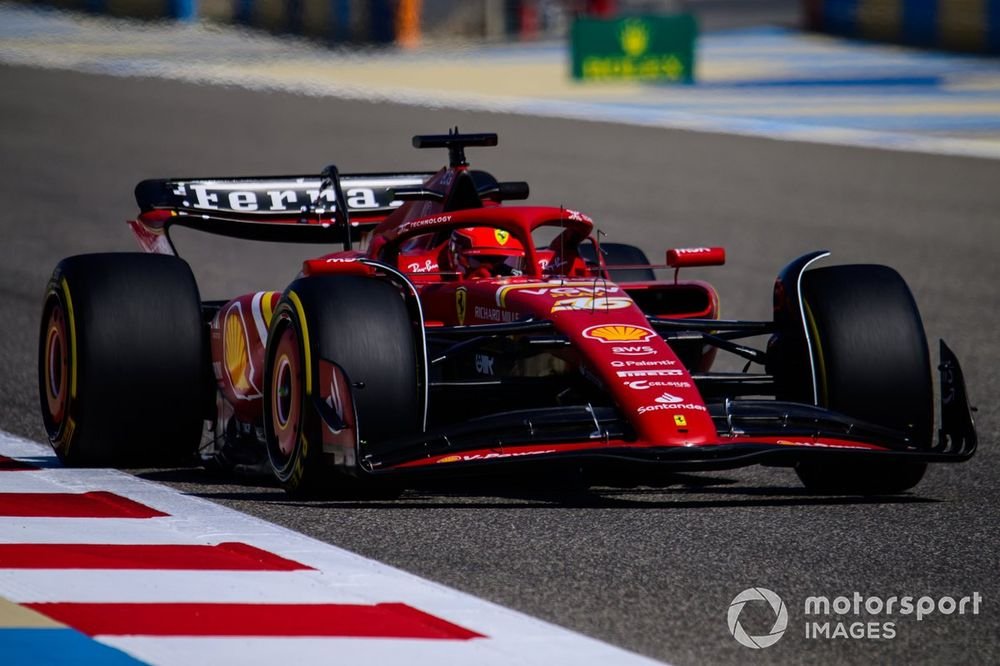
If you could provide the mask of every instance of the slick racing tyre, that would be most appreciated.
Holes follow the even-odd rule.
[[[616,282],[628,282],[651,281],[656,279],[653,269],[649,268],[614,269],[614,265],[649,265],[648,258],[640,248],[631,245],[630,244],[610,243],[601,243],[600,247],[608,269],[609,278]],[[580,255],[586,262],[598,263],[594,254],[594,249],[592,243],[582,243],[580,247]]]
[[[916,446],[925,448],[931,445],[933,429],[933,392],[930,360],[924,328],[913,296],[901,276],[891,268],[877,265],[845,265],[810,270],[803,274],[802,290],[811,337],[814,342],[821,405],[868,422],[905,432]],[[815,491],[872,494],[898,493],[912,488],[922,479],[927,463],[892,459],[843,461],[802,461],[795,468],[805,487]]]
[[[135,253],[111,253],[73,256],[59,262],[48,285],[44,301],[39,342],[38,376],[41,412],[50,442],[63,463],[74,466],[124,466],[187,461],[198,448],[205,414],[205,344],[198,289],[188,264],[176,257]]]
[[[268,455],[274,474],[288,492],[301,495],[366,495],[382,487],[374,479],[351,476],[333,465],[332,456],[323,454],[322,443],[324,423],[317,406],[320,358],[337,364],[347,378],[360,444],[357,458],[391,438],[419,432],[422,425],[422,402],[418,393],[417,356],[411,320],[405,302],[397,289],[382,280],[356,276],[316,276],[296,280],[288,288],[276,308],[268,338],[265,372],[264,418]]]

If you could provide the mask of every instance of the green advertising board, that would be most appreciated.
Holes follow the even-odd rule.
[[[571,28],[572,76],[580,80],[630,80],[692,83],[694,78],[694,55],[697,26],[694,16],[690,14],[642,15],[611,19],[582,18],[575,21]]]

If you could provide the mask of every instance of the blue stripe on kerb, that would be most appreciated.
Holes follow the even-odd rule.
[[[72,629],[56,628],[23,628],[19,629],[0,629],[0,663],[6,666],[77,666],[84,664],[91,666],[134,666],[146,663],[116,649],[98,642],[83,634]]]

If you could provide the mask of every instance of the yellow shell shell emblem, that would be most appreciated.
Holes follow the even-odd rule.
[[[249,377],[249,358],[246,338],[243,329],[242,323],[237,313],[231,311],[226,320],[224,346],[226,367],[234,388],[244,393],[251,389]]]
[[[628,325],[605,325],[591,328],[584,331],[585,337],[599,340],[603,342],[627,342],[645,341],[652,337],[654,333],[648,329],[640,327]]]
[[[506,245],[510,237],[510,233],[508,231],[501,229],[495,229],[494,231],[495,237],[497,241],[501,246]]]

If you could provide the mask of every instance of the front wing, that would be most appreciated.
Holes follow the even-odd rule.
[[[707,404],[720,437],[710,442],[665,445],[637,440],[627,421],[612,407],[575,406],[503,412],[423,434],[396,443],[385,453],[363,456],[358,462],[363,471],[373,475],[406,474],[452,475],[484,472],[511,466],[596,463],[618,466],[658,467],[668,471],[722,470],[756,464],[790,466],[807,459],[891,458],[930,462],[961,462],[973,457],[978,441],[961,368],[953,352],[941,342],[941,425],[936,442],[928,446],[913,442],[906,434],[811,405],[773,400],[728,400]]]

